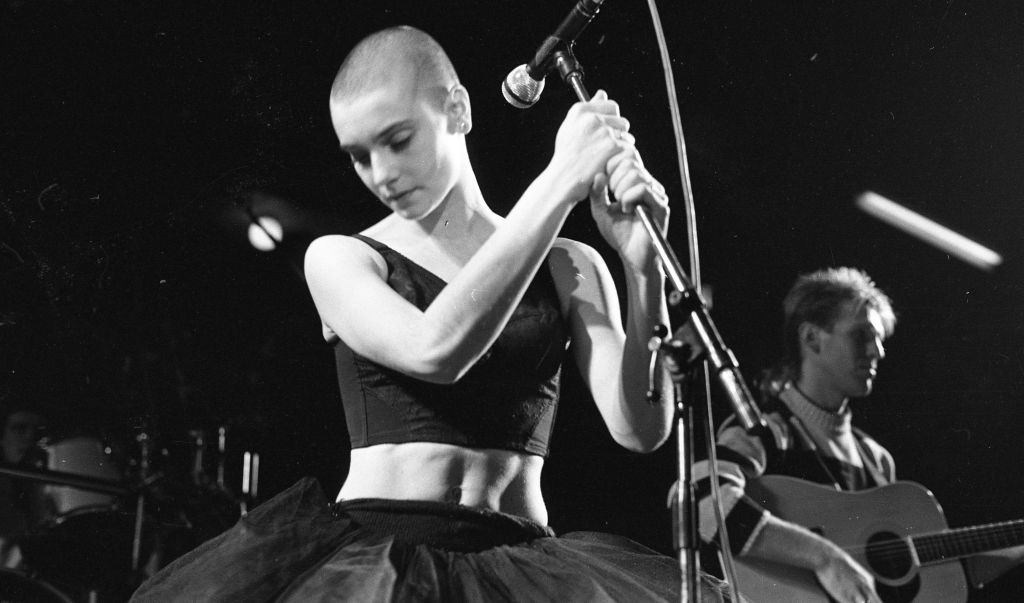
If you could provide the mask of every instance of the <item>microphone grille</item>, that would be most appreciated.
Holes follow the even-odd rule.
[[[539,99],[546,81],[542,78],[539,82],[528,75],[527,68],[525,64],[514,69],[505,79],[502,84],[502,93],[507,102],[516,108],[525,109],[534,105]]]

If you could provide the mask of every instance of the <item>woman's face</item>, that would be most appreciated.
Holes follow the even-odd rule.
[[[415,76],[396,73],[395,77],[375,88],[352,98],[331,102],[332,121],[342,150],[348,153],[355,171],[366,186],[391,210],[404,218],[418,220],[429,214],[448,197],[460,175],[465,156],[464,142],[456,132],[451,118],[442,109],[439,91],[417,89]]]

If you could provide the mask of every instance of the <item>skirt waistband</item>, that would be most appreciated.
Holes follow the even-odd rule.
[[[442,502],[363,498],[331,504],[332,513],[337,517],[347,516],[356,524],[373,532],[393,537],[396,542],[414,545],[425,545],[450,551],[473,552],[503,545],[513,545],[544,537],[552,537],[556,534],[551,528],[525,518],[495,511]]]

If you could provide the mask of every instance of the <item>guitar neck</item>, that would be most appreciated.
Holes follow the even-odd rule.
[[[928,565],[1024,544],[1024,520],[1009,521],[950,530],[910,537],[922,565]]]

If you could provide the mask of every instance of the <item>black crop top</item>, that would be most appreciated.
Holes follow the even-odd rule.
[[[505,449],[546,456],[558,401],[561,368],[568,344],[568,333],[559,309],[559,300],[550,273],[544,265],[530,285],[496,342],[460,380],[453,384],[433,384],[404,375],[357,355],[339,338],[334,347],[341,394],[352,448],[360,448],[377,444],[421,441],[445,443],[468,447]],[[442,279],[386,245],[362,235],[354,235],[381,254],[388,268],[387,282],[398,294],[424,311],[446,285]]]

